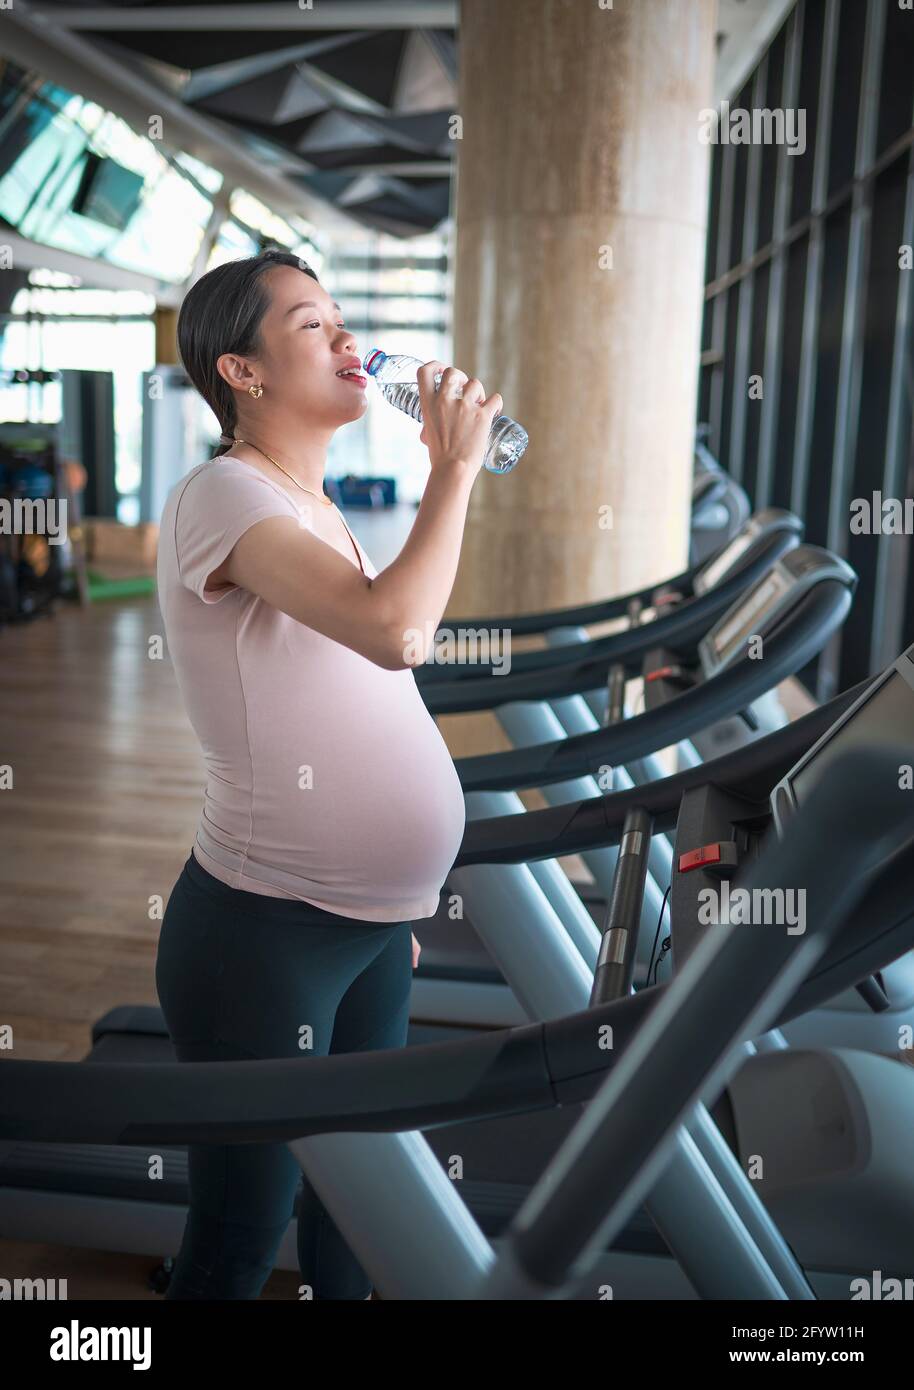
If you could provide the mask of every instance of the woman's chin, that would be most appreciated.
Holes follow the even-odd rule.
[[[368,406],[367,395],[363,393],[355,396],[356,388],[350,388],[355,398],[352,402],[342,405],[339,414],[339,424],[352,423],[359,419],[366,413]]]

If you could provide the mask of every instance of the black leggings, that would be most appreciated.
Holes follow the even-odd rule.
[[[411,923],[375,923],[342,917],[299,901],[269,897],[226,886],[207,873],[191,855],[171,893],[160,935],[156,966],[158,995],[178,1061],[221,1061],[300,1057],[393,1048],[406,1045],[411,981]],[[190,1208],[167,1299],[256,1299],[268,1278],[291,1215],[300,1180],[304,1183],[298,1218],[298,1257],[302,1280],[316,1299],[366,1299],[372,1286],[284,1142],[259,1145],[189,1145]]]

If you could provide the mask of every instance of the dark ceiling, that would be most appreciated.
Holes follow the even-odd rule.
[[[432,230],[448,215],[453,149],[448,123],[456,108],[457,35],[453,28],[318,28],[305,10],[297,27],[255,27],[258,3],[246,4],[253,27],[232,29],[222,22],[227,9],[238,9],[219,0],[186,0],[183,5],[111,0],[105,5],[76,3],[40,5],[45,15],[58,8],[73,33],[132,65],[142,63],[145,74],[192,109],[232,127],[254,156],[330,202],[362,224],[404,237]],[[143,27],[142,11],[157,12],[149,28]],[[325,21],[331,5],[315,0]],[[382,17],[388,0],[373,0]],[[409,5],[395,5],[401,20]],[[290,0],[283,10],[301,13]],[[167,10],[175,20],[163,28]]]

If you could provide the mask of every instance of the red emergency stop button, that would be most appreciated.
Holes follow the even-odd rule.
[[[679,859],[679,872],[683,873],[712,864],[719,864],[721,860],[721,846],[719,842],[701,847],[681,855]]]

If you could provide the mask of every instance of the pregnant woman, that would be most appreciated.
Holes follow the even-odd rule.
[[[180,311],[177,341],[186,372],[221,422],[223,450],[185,475],[169,495],[160,524],[158,594],[171,661],[206,763],[205,799],[192,851],[171,893],[159,941],[155,982],[179,1061],[223,1061],[310,1056],[398,1047],[406,1044],[411,974],[419,956],[410,923],[433,915],[463,835],[466,814],[459,780],[443,739],[423,704],[411,668],[427,654],[415,635],[435,633],[454,584],[469,496],[501,398],[450,367],[435,392],[436,361],[419,370],[419,387],[431,473],[410,535],[397,559],[379,574],[322,489],[328,446],[336,430],[366,412],[366,383],[352,333],[312,270],[290,253],[269,252],[212,269],[191,288]],[[251,1299],[259,1297],[290,1219],[301,1171],[284,1143],[240,1146],[199,1145],[189,1149],[190,1210],[168,1295],[172,1299]],[[367,1278],[306,1180],[297,1224],[301,1280],[316,1299],[366,1300],[373,1292]]]

